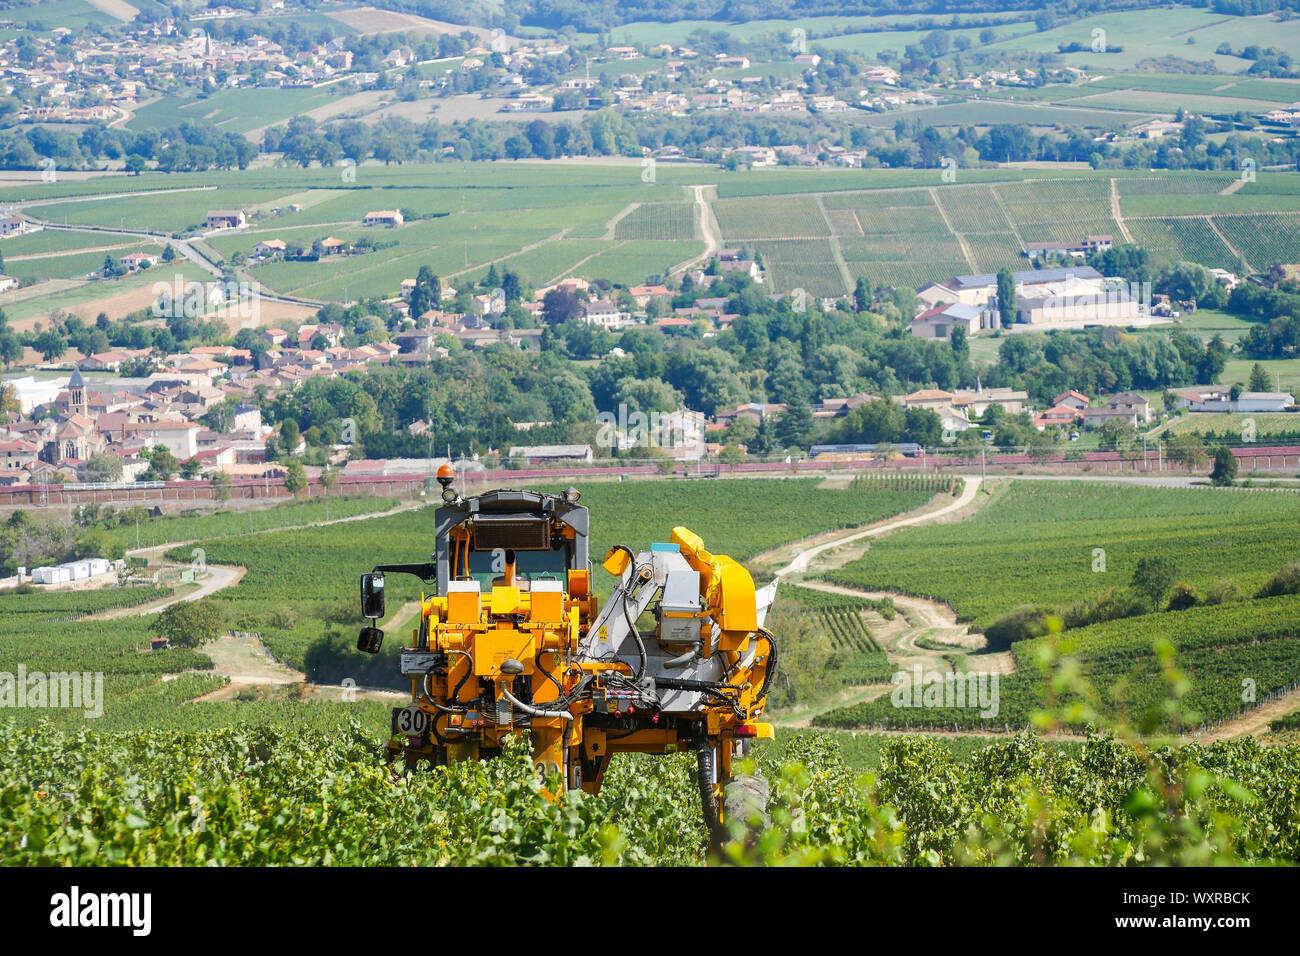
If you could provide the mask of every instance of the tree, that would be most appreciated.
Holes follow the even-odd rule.
[[[1133,432],[1130,426],[1120,419],[1108,419],[1102,423],[1099,429],[1099,436],[1098,447],[1104,451],[1119,451],[1121,444]]]
[[[201,422],[214,431],[224,433],[228,432],[233,428],[235,412],[239,405],[238,399],[230,398],[225,398],[211,406],[205,415],[200,418]]]
[[[1220,445],[1215,449],[1214,458],[1214,464],[1210,476],[1212,483],[1218,487],[1230,486],[1234,483],[1237,473],[1237,463],[1228,446]]]
[[[308,482],[304,467],[300,461],[292,458],[286,466],[285,485],[286,489],[296,497],[301,492],[308,488]]]
[[[150,461],[150,467],[139,476],[145,480],[167,481],[178,471],[179,463],[168,447],[162,445],[157,445],[141,451],[141,456]]]
[[[792,402],[777,419],[774,428],[774,436],[778,445],[785,448],[794,447],[807,448],[814,424],[811,409],[805,401]]]
[[[748,452],[751,456],[761,458],[772,454],[775,444],[775,440],[772,434],[772,430],[767,419],[763,419],[758,426],[753,440],[747,444]]]
[[[997,295],[1000,320],[1003,328],[1009,328],[1014,324],[1016,316],[1016,298],[1014,277],[1010,269],[1004,268],[997,273]]]
[[[1204,445],[1200,438],[1193,432],[1176,435],[1170,439],[1167,445],[1167,456],[1170,462],[1185,467],[1189,472],[1195,468],[1202,467],[1207,462],[1208,458]]]
[[[6,383],[0,390],[0,416],[6,416],[11,413],[21,413],[21,403],[18,397],[17,388],[11,383]]]
[[[7,368],[22,357],[24,350],[21,340],[12,332],[6,331],[0,334],[0,361]]]
[[[576,293],[570,288],[556,288],[548,292],[543,299],[543,317],[550,326],[558,326],[580,315],[583,303]]]
[[[225,472],[214,472],[209,480],[210,484],[213,490],[213,496],[214,500],[221,502],[227,501],[230,497],[231,479]]]
[[[292,418],[287,418],[281,424],[280,430],[281,444],[287,454],[294,454],[301,440],[301,432],[297,421]]]
[[[48,362],[60,357],[67,352],[67,343],[63,336],[53,329],[49,329],[36,336],[32,343],[37,352],[41,354],[44,360]]]
[[[742,463],[745,459],[745,452],[741,450],[739,446],[730,444],[723,447],[719,452],[719,461],[724,464],[733,465]]]
[[[962,325],[958,324],[954,326],[950,335],[950,340],[954,354],[959,361],[963,360],[969,357],[969,346],[967,328]]]
[[[98,526],[93,526],[84,529],[76,535],[73,549],[75,558],[101,557],[110,561],[120,560],[125,554],[126,546],[121,538]]]
[[[206,600],[193,601],[181,601],[168,607],[157,616],[149,627],[149,631],[157,636],[167,638],[172,647],[192,648],[220,637],[224,622],[220,613],[212,603]]]
[[[337,470],[326,465],[322,470],[319,476],[320,483],[327,494],[331,492],[336,488],[338,481],[338,475]]]
[[[201,464],[196,455],[181,463],[180,468],[180,473],[181,477],[187,480],[192,480],[198,477],[201,471]]]
[[[872,295],[870,282],[864,277],[858,277],[854,288],[853,297],[855,311],[868,311],[872,303]]]
[[[1158,611],[1164,595],[1173,584],[1177,576],[1177,571],[1172,561],[1162,555],[1149,555],[1139,559],[1132,578],[1131,585],[1136,591],[1150,599],[1154,610]]]
[[[92,456],[87,463],[86,470],[87,476],[91,481],[102,482],[108,482],[120,480],[124,471],[122,460],[115,455],[110,453],[101,453]]]
[[[1269,392],[1272,386],[1272,383],[1266,370],[1260,363],[1256,362],[1253,366],[1251,371],[1248,390],[1252,392]]]

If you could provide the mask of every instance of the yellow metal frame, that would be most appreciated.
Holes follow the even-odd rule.
[[[560,591],[532,592],[510,584],[495,585],[488,593],[454,592],[444,596],[422,596],[420,611],[430,650],[448,653],[446,671],[411,680],[412,699],[428,716],[434,730],[430,743],[416,738],[388,744],[391,756],[403,755],[408,766],[425,761],[477,759],[500,749],[504,738],[518,729],[474,716],[447,713],[436,705],[470,704],[481,696],[480,680],[493,682],[497,702],[513,680],[528,678],[534,707],[542,709],[574,689],[585,676],[615,671],[631,675],[631,668],[623,662],[579,662],[571,660],[599,608],[587,570],[569,571]],[[730,557],[708,553],[698,535],[678,526],[671,535],[690,565],[700,573],[704,608],[699,615],[705,653],[710,653],[709,618],[718,622],[722,634],[717,646],[731,672],[730,684],[742,721],[730,707],[711,703],[698,716],[710,745],[715,749],[719,782],[730,776],[738,728],[750,738],[772,738],[772,725],[755,721],[763,710],[754,690],[765,685],[771,652],[759,652],[749,667],[743,665],[754,641],[770,640],[757,626],[754,583],[748,572]],[[697,735],[649,727],[612,737],[603,727],[585,724],[594,702],[583,699],[570,708],[573,718],[533,716],[530,720],[534,763],[540,779],[559,778],[561,791],[578,783],[585,792],[598,793],[610,760],[615,753],[638,752],[659,754],[696,747]],[[468,534],[453,530],[451,548],[453,568],[468,567]],[[612,574],[621,575],[631,561],[625,551],[613,548],[602,565]],[[523,667],[517,674],[503,672],[502,665],[514,659]],[[414,647],[421,629],[412,632]],[[574,773],[582,765],[589,773]]]

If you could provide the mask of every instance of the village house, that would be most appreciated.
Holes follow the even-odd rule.
[[[961,326],[969,336],[979,331],[996,329],[998,325],[997,314],[988,309],[961,303],[935,305],[912,318],[910,329],[911,335],[925,339],[949,339],[954,329]]]
[[[205,226],[209,229],[226,229],[241,228],[247,224],[246,214],[240,210],[211,210],[206,213]]]
[[[128,272],[133,272],[149,268],[156,264],[159,260],[159,256],[154,254],[144,253],[132,253],[121,256],[120,263],[127,268]]]
[[[398,210],[380,210],[366,213],[362,223],[367,226],[382,226],[393,227],[404,224],[403,214]]]
[[[253,257],[260,259],[274,258],[285,254],[288,245],[282,240],[278,239],[262,240],[255,244],[252,250]]]
[[[582,317],[585,322],[607,329],[616,329],[631,324],[632,320],[630,313],[622,309],[619,304],[609,299],[598,299],[584,304]]]
[[[630,287],[629,292],[640,308],[645,308],[652,298],[671,296],[671,291],[664,285],[641,285]]]

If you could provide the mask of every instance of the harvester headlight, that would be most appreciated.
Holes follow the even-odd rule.
[[[570,504],[576,504],[582,495],[580,493],[575,487],[571,486],[564,490],[563,495],[564,500]]]
[[[457,497],[457,493],[453,488],[447,487],[441,493],[441,497],[444,502],[451,503],[455,501]]]

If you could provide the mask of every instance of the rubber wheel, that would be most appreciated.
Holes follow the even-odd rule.
[[[744,845],[751,846],[757,838],[770,827],[770,819],[767,809],[769,794],[769,783],[762,775],[740,775],[726,780],[723,785],[722,806],[724,825],[718,829],[726,831],[713,833],[712,845],[714,850],[720,850],[722,844],[729,840],[733,821],[741,821],[745,824]]]
[[[742,820],[748,822],[757,818],[764,831],[770,824],[767,808],[769,796],[769,783],[762,775],[742,775],[728,779],[723,786],[723,812],[725,821]]]

